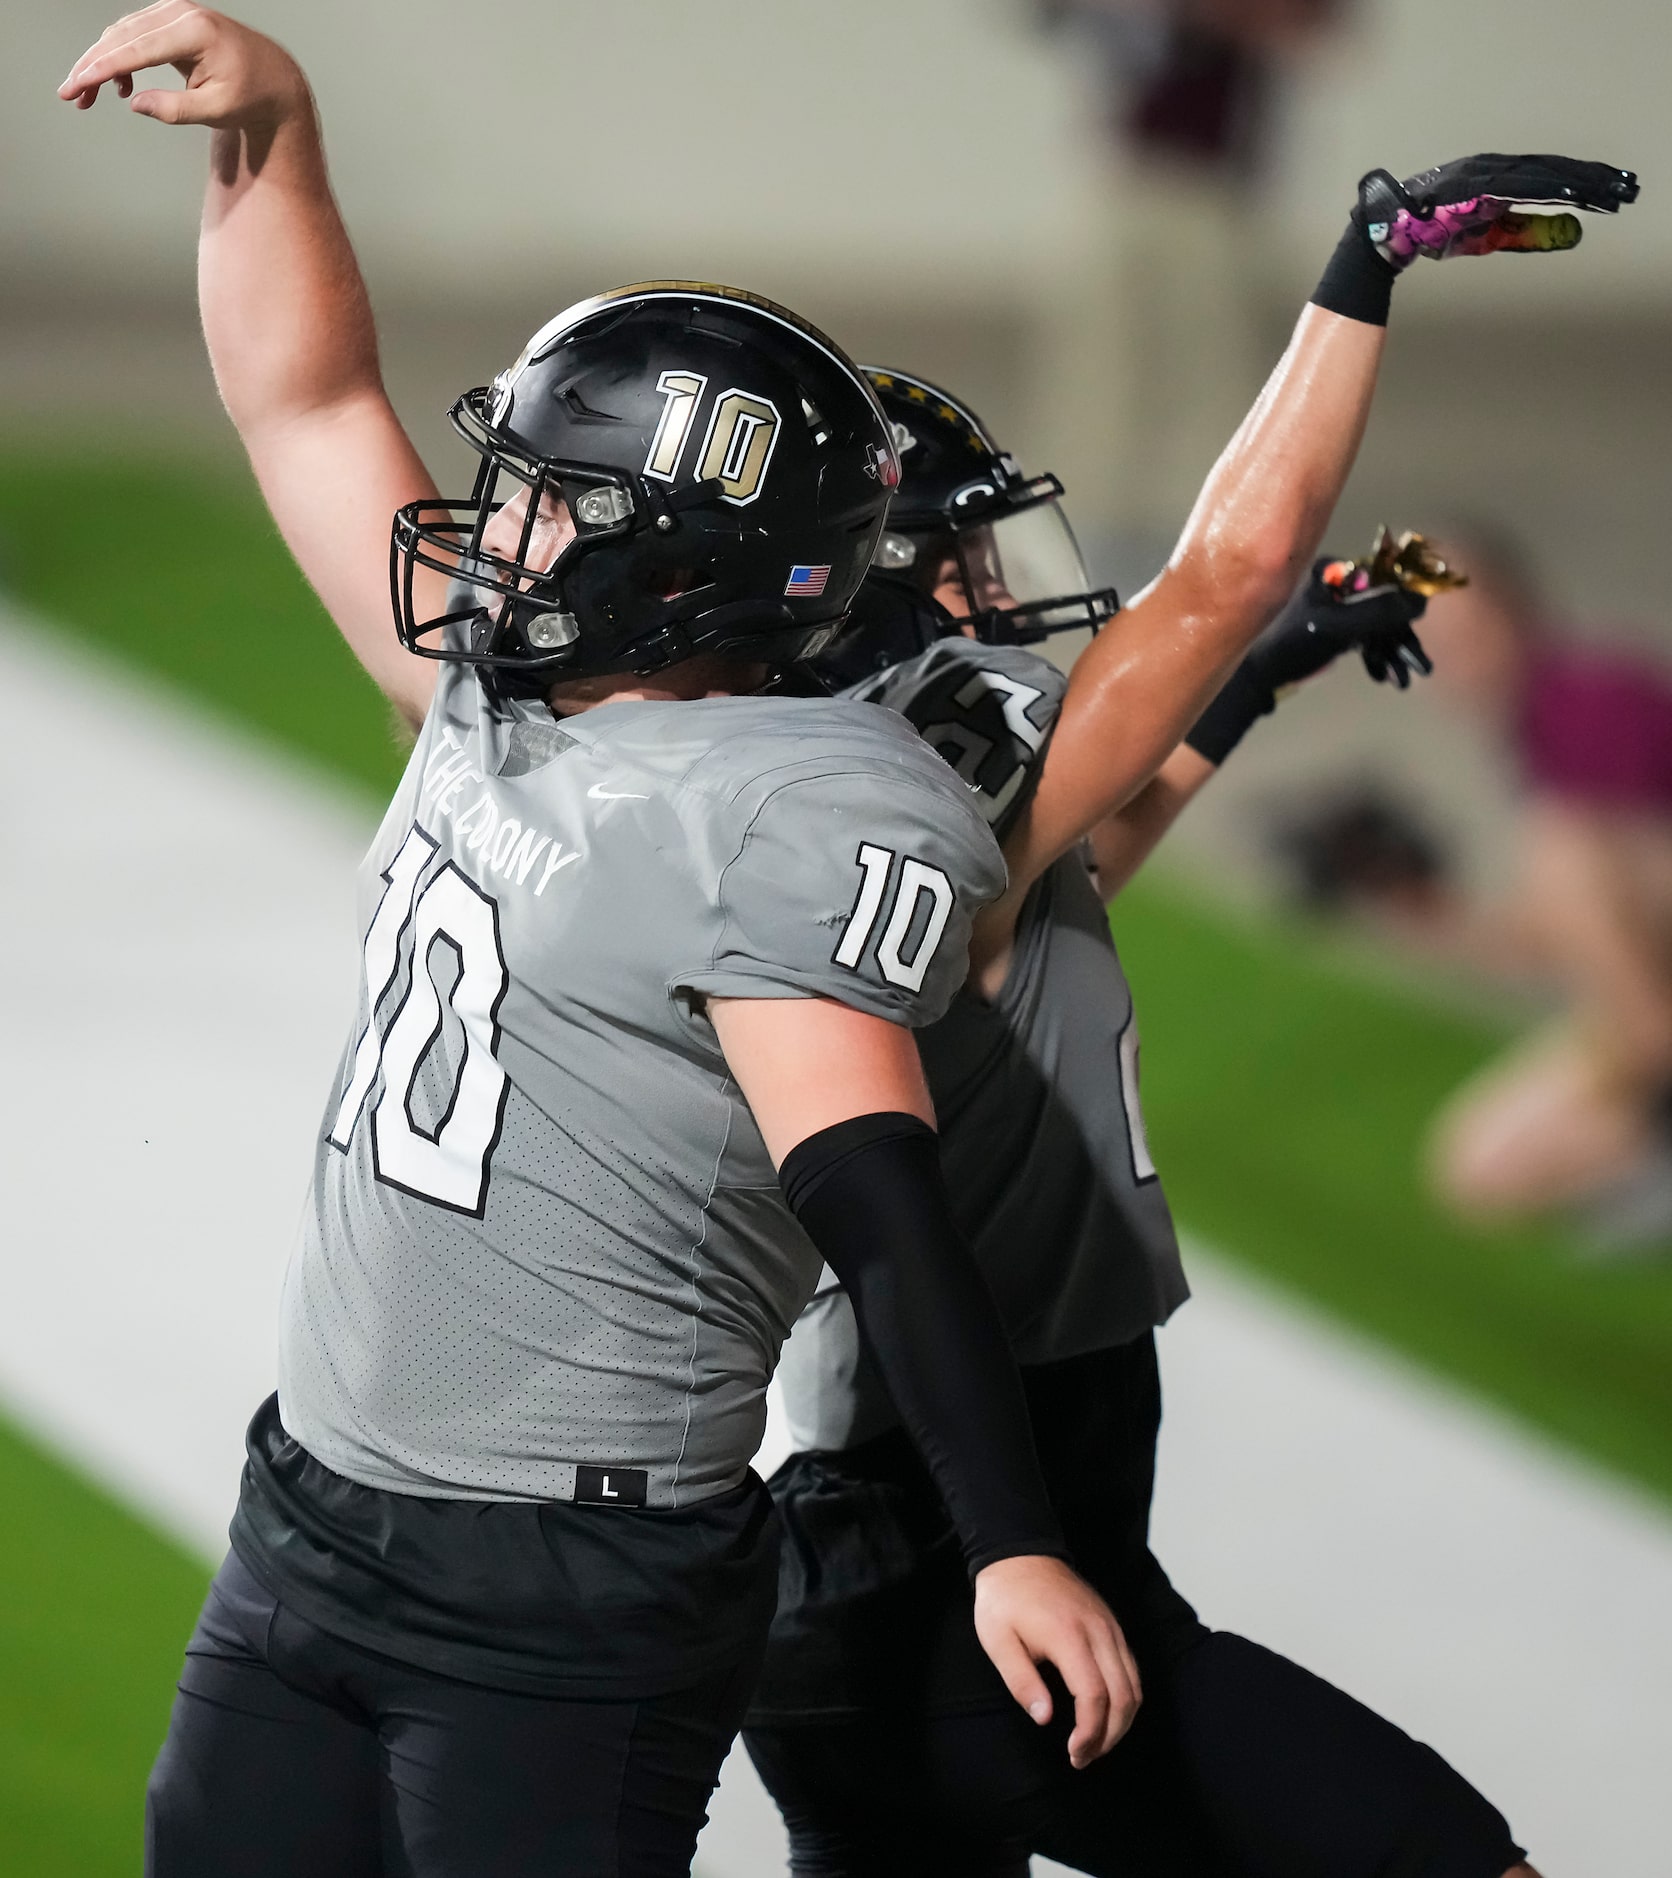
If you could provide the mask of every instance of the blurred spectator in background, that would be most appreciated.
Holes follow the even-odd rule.
[[[1139,151],[1217,168],[1234,177],[1245,175],[1258,154],[1271,96],[1274,59],[1334,22],[1343,11],[1343,0],[1040,0],[1047,21],[1079,24],[1104,48],[1114,82],[1116,129]]]
[[[1575,636],[1553,621],[1520,547],[1496,529],[1454,530],[1446,554],[1472,576],[1469,588],[1433,600],[1423,629],[1440,692],[1481,722],[1512,756],[1521,786],[1514,887],[1501,904],[1469,906],[1434,866],[1358,870],[1352,894],[1413,940],[1505,975],[1536,974],[1558,992],[1560,1013],[1459,1089],[1438,1117],[1430,1146],[1430,1171],[1439,1194],[1460,1210],[1482,1219],[1569,1211],[1600,1249],[1672,1244],[1672,673],[1633,651]]]

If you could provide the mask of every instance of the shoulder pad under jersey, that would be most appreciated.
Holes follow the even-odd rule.
[[[725,835],[714,890],[719,929],[708,960],[679,974],[679,984],[708,996],[818,995],[911,1027],[930,1023],[942,1015],[967,974],[971,925],[980,908],[1003,892],[1006,876],[998,846],[970,794],[898,717],[860,702],[820,700],[761,703],[763,719],[770,711],[770,736],[751,726],[741,701],[734,701],[735,728],[692,775],[728,804],[715,823]]]

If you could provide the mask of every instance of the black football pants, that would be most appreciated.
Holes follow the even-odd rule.
[[[756,1666],[678,1695],[618,1702],[551,1699],[482,1688],[409,1667],[339,1641],[277,1604],[233,1555],[217,1577],[188,1650],[168,1735],[152,1775],[147,1798],[145,1871],[153,1878],[610,1878],[673,1878],[687,1873],[718,1771],[738,1727]]]
[[[1078,1774],[1066,1765],[1067,1720],[1040,1730],[1017,1709],[926,1718],[883,1717],[751,1727],[744,1736],[750,1753],[789,1827],[795,1878],[1024,1878],[1034,1852],[1099,1878],[1495,1878],[1522,1859],[1501,1815],[1437,1755],[1332,1686],[1269,1650],[1228,1633],[1211,1633],[1163,1667],[1144,1665],[1145,1701],[1132,1730],[1110,1754]]]

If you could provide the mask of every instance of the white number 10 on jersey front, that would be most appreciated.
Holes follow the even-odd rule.
[[[490,1157],[500,1135],[509,1081],[497,1058],[497,1013],[508,984],[495,903],[449,861],[418,892],[417,883],[438,844],[414,825],[383,877],[388,885],[365,935],[364,958],[368,1021],[357,1042],[347,1083],[327,1139],[345,1153],[381,1068],[381,1084],[371,1109],[372,1153],[377,1179],[428,1201],[480,1218],[485,1208]],[[448,1013],[455,1019],[463,1050],[434,1128],[425,1128],[413,1111],[422,1071],[443,1037]],[[443,1005],[431,956],[439,944],[456,955],[457,971]],[[380,1035],[377,1023],[378,1005],[393,987],[404,963],[408,988]]]

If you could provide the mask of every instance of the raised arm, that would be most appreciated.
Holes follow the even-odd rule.
[[[1154,776],[1130,800],[1093,827],[1087,839],[1097,887],[1105,902],[1112,902],[1146,862],[1188,806],[1217,773],[1217,767],[1184,743],[1171,753]]]
[[[388,574],[391,519],[399,506],[434,494],[434,485],[389,403],[381,376],[374,326],[363,280],[332,194],[314,104],[303,72],[283,47],[225,16],[180,0],[165,0],[116,22],[72,68],[59,96],[87,109],[109,83],[136,113],[165,123],[207,126],[213,135],[199,253],[199,288],[204,329],[218,385],[283,538],[362,664],[409,723],[421,722],[433,690],[434,666],[405,652],[394,629]],[[133,91],[135,73],[170,64],[187,80],[184,89]]]
[[[1344,652],[1357,650],[1371,679],[1402,691],[1433,667],[1414,629],[1426,610],[1426,593],[1457,582],[1457,576],[1414,534],[1394,542],[1386,530],[1370,565],[1332,557],[1323,558],[1233,669],[1186,736],[1139,791],[1090,830],[1089,840],[1100,889],[1107,902],[1120,892],[1257,721],[1274,711],[1280,699],[1330,666]],[[1412,556],[1417,565],[1400,568]]]
[[[1311,558],[1357,454],[1378,373],[1393,282],[1415,257],[1572,247],[1580,236],[1572,214],[1526,217],[1516,203],[1612,210],[1636,198],[1636,180],[1629,173],[1563,158],[1484,156],[1450,164],[1400,183],[1379,170],[1364,178],[1353,219],[1274,374],[1210,474],[1165,571],[1104,631],[1077,663],[1037,789],[1004,845],[1011,886],[979,919],[971,954],[975,981],[990,988],[1003,975],[1019,911],[1038,874],[1142,790],[1174,750],[1246,648],[1287,599]]]

